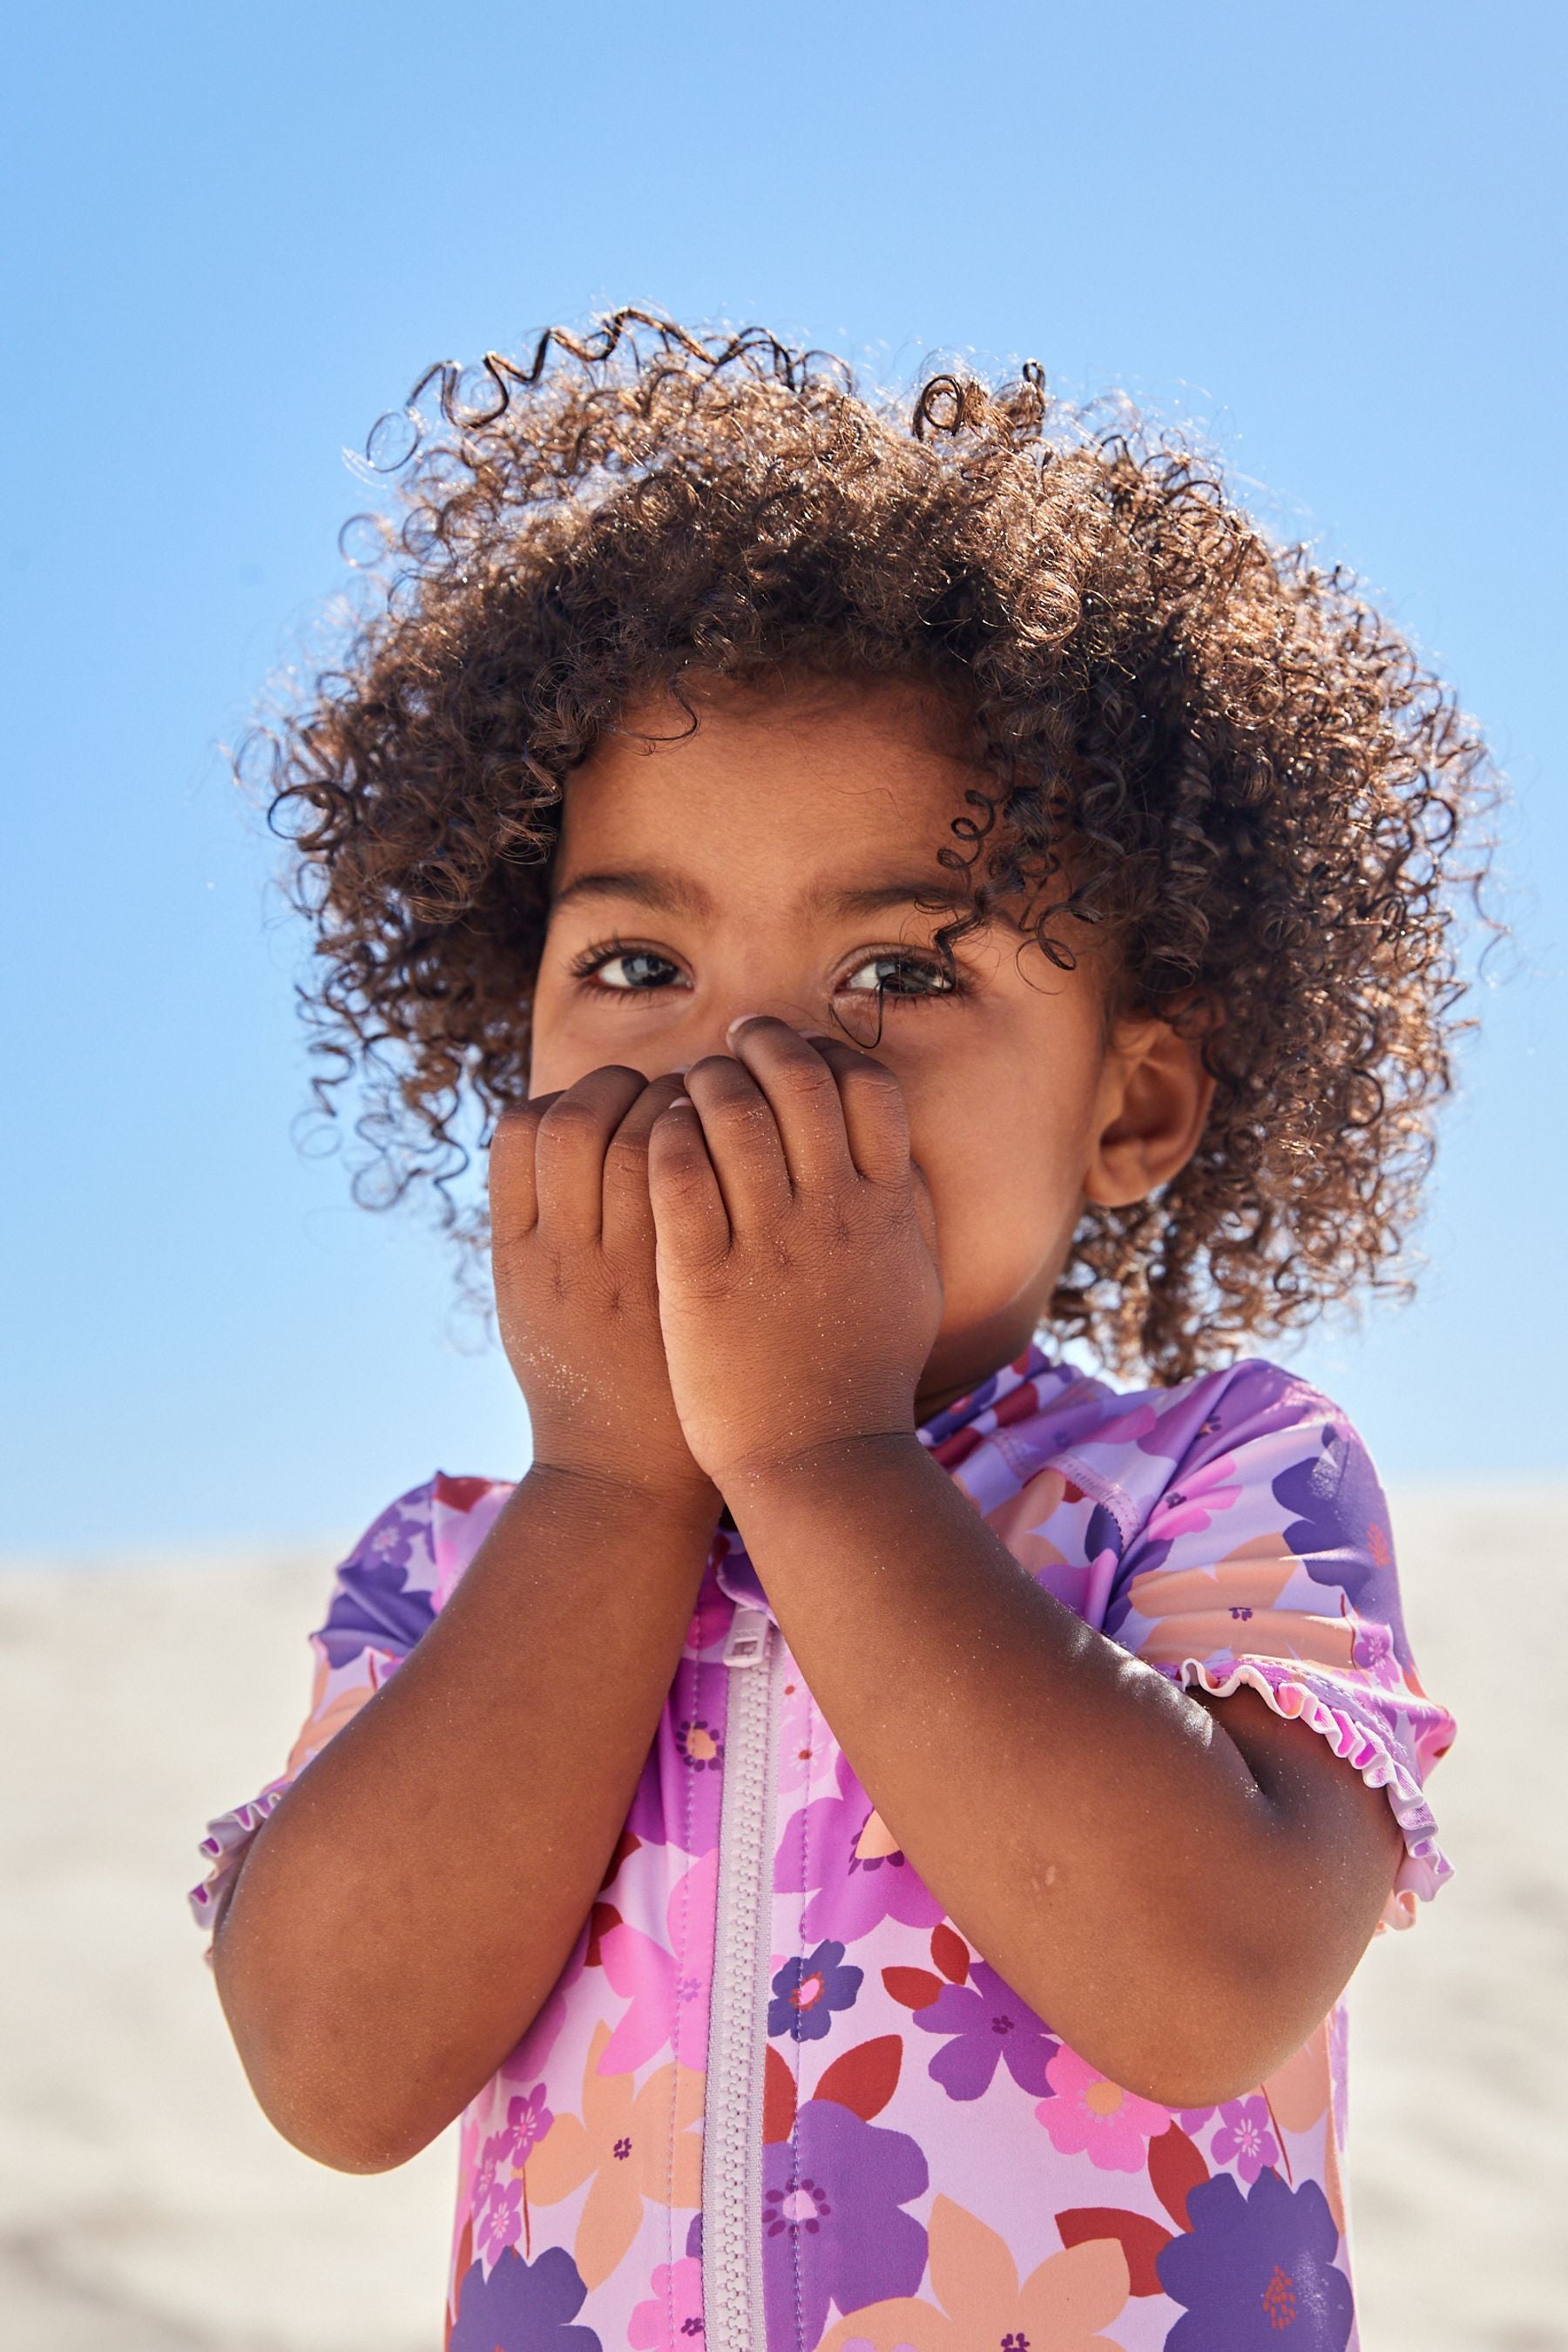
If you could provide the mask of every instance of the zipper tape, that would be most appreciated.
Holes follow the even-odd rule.
[[[778,1644],[765,1611],[737,1605],[721,1656],[729,1674],[721,1788],[715,1939],[703,2141],[702,2276],[706,2352],[765,2352],[762,2258],[762,2114],[770,1960],[776,1759]]]

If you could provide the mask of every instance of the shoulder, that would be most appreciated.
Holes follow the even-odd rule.
[[[1125,1390],[1062,1364],[1034,1384],[1028,1410],[981,1436],[952,1473],[987,1515],[1037,1486],[1080,1493],[1102,1516],[1106,1539],[1120,1552],[1154,1533],[1168,1541],[1181,1518],[1197,1529],[1221,1516],[1241,1541],[1268,1527],[1298,1552],[1336,1549],[1349,1538],[1375,1553],[1388,1547],[1386,1506],[1365,1447],[1342,1409],[1289,1369],[1252,1357],[1168,1387]]]
[[[1359,1470],[1372,1475],[1366,1451],[1348,1416],[1331,1398],[1288,1370],[1262,1359],[1247,1359],[1174,1385],[1130,1392],[1103,1389],[1094,1423],[1073,1433],[1067,1450],[1114,1478],[1131,1500],[1150,1503],[1197,1475],[1234,1471],[1248,1484],[1286,1480],[1300,1488],[1302,1500]]]
[[[372,1521],[338,1566],[329,1615],[319,1638],[333,1664],[344,1663],[349,1651],[369,1644],[404,1653],[418,1639],[454,1589],[511,1490],[511,1483],[474,1476],[454,1477],[440,1472],[396,1496]]]

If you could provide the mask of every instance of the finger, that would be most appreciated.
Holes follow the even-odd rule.
[[[778,1131],[791,1183],[798,1188],[843,1182],[853,1171],[836,1078],[817,1045],[780,1020],[754,1015],[731,1027],[731,1047],[765,1096]]]
[[[630,1257],[646,1252],[650,1259],[656,1237],[649,1191],[648,1151],[650,1136],[657,1119],[683,1091],[683,1077],[672,1073],[650,1081],[631,1106],[610,1139],[605,1152],[603,1181],[602,1231],[605,1250]]]
[[[596,1238],[600,1229],[604,1160],[608,1141],[647,1082],[641,1073],[624,1066],[611,1066],[593,1071],[558,1096],[539,1121],[534,1157],[538,1223],[563,1239],[584,1242]]]
[[[910,1139],[907,1109],[901,1087],[893,1073],[883,1064],[839,1040],[822,1038],[812,1042],[837,1085],[848,1153],[858,1171],[873,1182],[901,1183],[908,1181],[910,1165]]]
[[[715,1055],[698,1063],[686,1075],[686,1091],[699,1116],[710,1160],[722,1192],[728,1223],[732,1231],[767,1223],[787,1213],[791,1201],[790,1176],[775,1118],[767,1097],[738,1058]]]
[[[731,1233],[722,1191],[707,1146],[702,1125],[689,1098],[681,1095],[657,1118],[650,1131],[648,1148],[648,1189],[660,1260],[669,1252],[679,1260],[721,1255],[730,1244]]]
[[[549,1093],[505,1109],[498,1122],[489,1147],[488,1180],[492,1244],[527,1234],[537,1222],[538,1207],[535,1177],[535,1148],[538,1127],[545,1112],[559,1097]]]

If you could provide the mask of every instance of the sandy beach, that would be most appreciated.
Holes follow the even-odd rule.
[[[321,1613],[331,1554],[307,1558],[15,1561],[0,1566],[0,1708],[9,1801],[0,1820],[5,2035],[0,2049],[0,2335],[7,2352],[426,2352],[438,2344],[452,2152],[440,2143],[400,2173],[360,2180],[321,2170],[280,2142],[251,2103],[183,1902],[204,1820],[276,1772],[306,1701],[305,1633]],[[1558,1685],[1568,1643],[1568,1486],[1396,1494],[1394,1506],[1408,1612],[1424,1682],[1460,1717],[1460,1742],[1433,1779],[1434,1802],[1458,1874],[1411,1934],[1377,1939],[1360,1969],[1353,1997],[1351,2156],[1364,2352],[1542,2352],[1568,2346],[1568,2041],[1559,2022],[1568,1971],[1568,1771]]]

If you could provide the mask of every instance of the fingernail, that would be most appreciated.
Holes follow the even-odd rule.
[[[764,1014],[749,1013],[736,1017],[728,1024],[725,1034],[727,1038],[732,1037],[738,1030],[751,1023],[767,1018]]]

